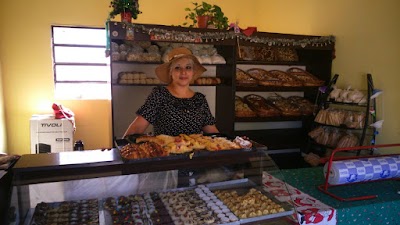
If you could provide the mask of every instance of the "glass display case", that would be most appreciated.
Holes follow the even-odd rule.
[[[265,153],[266,147],[253,143],[252,147],[221,150],[217,151],[197,150],[187,153],[156,157],[130,158],[120,152],[130,143],[117,142],[117,147],[110,150],[95,150],[41,154],[23,155],[13,168],[12,194],[8,216],[9,224],[179,224],[246,224],[250,223],[265,224],[295,224],[294,209],[287,201],[279,201],[274,194],[263,185],[263,176],[283,181],[284,179],[272,159]],[[284,182],[276,182],[278,188],[286,189]]]

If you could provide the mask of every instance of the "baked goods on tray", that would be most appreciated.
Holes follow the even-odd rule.
[[[248,74],[244,71],[238,68],[236,70],[236,82],[238,86],[252,87],[257,86],[258,83],[256,79],[253,78]]]
[[[255,117],[258,115],[253,111],[251,110],[249,106],[245,103],[241,97],[237,96],[235,96],[235,116],[238,117]]]
[[[251,188],[250,190],[245,190],[241,189],[237,191],[237,190],[228,189],[226,190],[216,190],[214,193],[231,211],[241,219],[243,219],[277,213],[286,211],[282,206],[283,205],[278,204],[255,188]]]
[[[272,96],[267,99],[270,102],[277,108],[281,111],[283,116],[299,116],[302,114],[299,106],[293,103],[287,99],[281,96]]]
[[[256,112],[258,116],[263,117],[271,117],[280,116],[281,112],[276,108],[272,105],[268,103],[266,99],[261,96],[255,94],[251,94],[244,97],[245,102],[249,105],[252,110]]]
[[[260,85],[267,86],[282,86],[282,81],[277,78],[273,77],[269,75],[268,71],[258,68],[253,68],[246,71],[246,73],[250,75],[252,77],[257,80]]]
[[[127,159],[136,159],[151,158],[158,157],[167,156],[170,154],[158,144],[154,142],[142,142],[144,143],[137,144],[133,144],[131,143],[124,146],[122,148],[120,152],[121,156]]]
[[[291,96],[287,98],[287,99],[294,104],[298,105],[301,110],[303,116],[304,115],[312,115],[314,112],[316,108],[316,107],[313,103],[306,99],[302,97],[298,96]]]
[[[285,72],[284,71],[276,70],[270,70],[268,72],[270,76],[280,80],[282,81],[282,86],[291,87],[298,87],[303,86],[302,82],[295,78],[296,77],[291,76]]]
[[[287,72],[289,75],[294,76],[294,77],[302,82],[304,86],[322,86],[324,83],[324,81],[319,79],[310,73],[300,68],[296,67],[293,67],[289,69],[288,68]]]
[[[139,159],[160,157],[167,156],[171,154],[181,154],[191,152],[195,150],[199,150],[216,151],[225,150],[244,149],[251,148],[252,142],[236,137],[233,141],[223,136],[208,136],[200,134],[189,134],[191,135],[181,134],[178,136],[171,136],[162,134],[162,135],[153,136],[147,135],[137,136],[134,140],[130,139],[131,142],[137,142],[135,143],[130,143],[123,146],[120,151],[122,157],[129,160],[134,159]]]

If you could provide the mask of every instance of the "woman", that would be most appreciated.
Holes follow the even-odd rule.
[[[196,79],[202,75],[206,70],[188,48],[180,47],[172,50],[168,53],[167,62],[157,67],[155,71],[158,78],[163,82],[169,84],[165,87],[156,87],[148,97],[143,106],[136,112],[137,116],[125,132],[124,136],[132,134],[142,134],[151,123],[153,126],[155,135],[163,134],[175,136],[183,133],[188,134],[199,133],[203,132],[208,133],[217,133],[219,132],[215,125],[215,119],[212,115],[205,97],[202,93],[195,92],[190,88],[190,84]]]
[[[153,126],[155,135],[163,134],[167,135],[176,136],[180,134],[209,133],[220,133],[215,125],[215,119],[211,113],[206,99],[204,95],[194,91],[190,88],[190,84],[196,79],[200,77],[206,70],[188,48],[180,47],[170,51],[167,56],[167,62],[157,67],[155,70],[157,77],[163,82],[167,83],[167,87],[155,87],[143,105],[136,112],[137,116],[129,126],[124,135],[125,136],[132,134],[142,134],[151,123]],[[149,191],[147,183],[151,183],[152,188],[156,190],[172,188],[178,184],[180,186],[189,186],[189,177],[194,172],[186,170],[179,170],[179,181],[177,181],[176,171],[140,174],[139,179],[139,192]]]

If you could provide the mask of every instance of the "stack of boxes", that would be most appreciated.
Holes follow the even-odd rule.
[[[33,115],[30,121],[31,145],[31,154],[42,153],[54,153],[68,151],[73,151],[73,132],[74,130],[72,121],[65,119],[55,119],[54,115],[50,114],[46,115]]]

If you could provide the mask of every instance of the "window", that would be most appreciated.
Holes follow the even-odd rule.
[[[55,99],[111,99],[110,88],[110,72],[109,59],[105,56],[106,44],[106,32],[104,28],[74,27],[56,26],[52,26],[53,67],[55,86]]]

